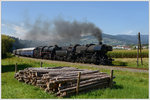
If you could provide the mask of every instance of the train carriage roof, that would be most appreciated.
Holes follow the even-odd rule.
[[[28,48],[16,49],[19,50],[33,50],[37,47],[31,47],[33,48]]]

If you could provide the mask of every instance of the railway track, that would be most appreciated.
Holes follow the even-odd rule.
[[[81,66],[96,67],[96,68],[105,69],[116,70],[127,71],[134,72],[145,73],[149,73],[149,70],[144,68],[135,68],[120,66],[109,66],[105,65],[107,66],[101,65],[87,64],[80,63],[76,63],[61,61],[56,61],[43,59],[39,59],[26,57],[19,56],[19,57],[24,58],[36,60],[41,61],[52,63],[68,64],[70,65],[70,66],[75,64]]]

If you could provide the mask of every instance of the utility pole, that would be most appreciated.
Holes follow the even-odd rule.
[[[137,52],[137,66],[139,66],[138,62],[139,54],[139,33],[138,35],[138,43],[137,47],[138,45]]]
[[[139,56],[139,50],[140,48],[140,53],[141,63],[143,66],[142,55],[142,49],[141,51],[142,48],[141,43],[140,32],[138,32],[138,43],[137,56],[137,66],[139,66],[138,60]]]
[[[141,61],[142,66],[143,65],[142,56],[142,50],[141,41],[140,32],[138,33],[139,41],[140,53]]]

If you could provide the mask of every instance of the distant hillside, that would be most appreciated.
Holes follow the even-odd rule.
[[[41,41],[29,40],[25,40],[19,39],[15,37],[10,37],[12,38],[16,41],[15,42],[13,45],[13,49],[23,48],[32,47],[42,46],[47,45],[51,45],[49,44],[50,42],[45,41]]]
[[[137,35],[112,35],[105,34],[101,35],[103,36],[103,43],[111,45],[124,45],[137,44],[137,39],[138,39]],[[83,36],[80,42],[83,44],[90,43],[98,43],[98,41],[92,36]],[[142,44],[148,44],[149,38],[149,36],[147,35],[141,35],[141,40]]]
[[[135,35],[112,35],[104,34],[102,35],[103,37],[103,43],[110,45],[126,45],[137,44],[137,36]],[[48,45],[54,45],[56,44],[51,44],[51,41],[42,41],[28,40],[24,40],[13,37],[12,37],[15,41],[15,43],[13,45],[13,49],[23,48],[30,47],[34,47]],[[89,35],[87,36],[83,36],[80,41],[77,42],[80,44],[88,44],[92,43],[97,44],[98,42],[96,38],[93,36]],[[141,38],[142,44],[148,44],[148,40],[149,36],[147,35],[141,35]],[[72,42],[64,43],[62,42],[58,44],[59,46],[64,45],[76,44],[76,42]]]

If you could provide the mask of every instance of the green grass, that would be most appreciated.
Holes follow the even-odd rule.
[[[117,77],[113,80],[117,82],[116,83],[112,89],[109,88],[105,89],[101,89],[93,90],[83,93],[85,92],[83,92],[78,95],[73,95],[69,97],[65,97],[68,98],[75,98],[83,98],[81,99],[88,98],[129,98],[127,99],[134,98],[139,98],[137,99],[145,98],[149,98],[149,94],[148,89],[149,88],[148,83],[149,76],[148,73],[139,73],[123,71],[116,71],[118,70],[114,71],[114,76],[116,76]],[[41,99],[41,98],[45,99],[47,98],[52,99],[60,98],[58,97],[57,97],[52,94],[46,93],[42,90],[34,86],[25,84],[17,81],[14,77],[14,66],[15,62],[18,62],[18,66],[19,70],[22,69],[29,67],[38,67],[40,66],[40,62],[36,60],[34,60],[23,58],[11,57],[13,58],[2,59],[2,71],[1,78],[2,82],[1,89],[2,93],[1,96],[3,99],[14,98],[12,99],[19,98],[25,99],[32,98]],[[64,63],[66,64],[59,63],[57,62],[49,63],[45,61],[43,65],[43,66],[47,67],[64,66],[70,66],[80,68],[82,69],[99,70],[103,72],[107,72],[109,75],[110,70],[95,68],[96,67],[81,66],[73,64],[72,65],[70,64]]]
[[[111,63],[115,66],[120,66],[127,67],[138,68],[142,68],[149,69],[149,58],[144,58],[142,59],[143,61],[143,65],[141,65],[141,60],[140,62],[141,59],[139,59],[139,66],[137,66],[137,58],[112,58],[115,60]]]
[[[137,50],[114,50],[109,52],[106,54],[110,57],[115,58],[137,58]],[[148,58],[149,53],[148,49],[143,49],[142,52],[142,57],[147,58]]]
[[[29,85],[27,85],[24,83],[19,82],[15,79],[14,78],[14,72],[8,72],[6,73],[2,73],[1,78],[2,76],[2,98],[8,99],[9,97],[9,99],[13,98],[14,100],[14,98],[18,99],[20,98],[25,99],[34,98],[38,99],[47,98],[57,98],[54,95],[46,93],[42,90],[40,88]]]

